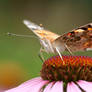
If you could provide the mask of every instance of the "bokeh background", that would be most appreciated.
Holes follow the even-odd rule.
[[[19,34],[28,35],[35,35],[23,24],[23,20],[26,19],[34,22],[38,24],[43,24],[43,26],[47,29],[51,30],[51,31],[61,35],[66,32],[68,32],[77,27],[88,23],[92,22],[92,0],[0,0],[0,88],[2,89],[6,89],[14,87],[25,81],[34,77],[39,76],[42,63],[38,56],[39,48],[40,50],[40,45],[38,40],[34,38],[30,38],[18,37],[13,36],[11,37],[7,35],[7,32]],[[90,51],[86,52],[78,52],[74,54],[76,55],[83,55],[92,56],[92,52]]]

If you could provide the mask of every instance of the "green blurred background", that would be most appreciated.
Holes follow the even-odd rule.
[[[7,32],[19,34],[28,35],[35,35],[23,24],[23,20],[26,19],[30,20],[38,24],[42,23],[44,27],[52,31],[53,32],[60,34],[71,31],[73,29],[81,25],[83,25],[92,22],[92,0],[0,0],[0,86],[6,88],[10,88],[15,86],[25,81],[34,77],[39,76],[39,74],[41,67],[42,63],[38,56],[39,48],[40,50],[40,45],[38,40],[34,38],[14,37],[10,37],[6,34]],[[83,55],[92,56],[92,52],[90,51],[88,52],[80,52],[74,54],[76,55]]]

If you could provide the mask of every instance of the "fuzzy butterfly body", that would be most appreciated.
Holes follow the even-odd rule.
[[[70,32],[66,33],[62,35],[59,35],[50,31],[47,30],[42,27],[31,22],[27,20],[24,20],[24,24],[30,29],[31,29],[32,32],[37,35],[38,39],[40,40],[41,46],[40,52],[43,52],[44,51],[48,53],[58,53],[61,58],[62,58],[62,57],[61,53],[66,50],[67,51],[71,53],[71,55],[73,51],[74,52],[79,51],[92,50],[92,23],[90,23],[88,24],[75,29]]]

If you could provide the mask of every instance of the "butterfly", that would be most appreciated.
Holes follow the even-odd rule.
[[[66,33],[62,35],[59,35],[50,31],[45,29],[45,28],[34,23],[30,21],[26,20],[23,21],[26,26],[36,35],[37,35],[38,38],[40,42],[41,46],[39,55],[42,60],[44,61],[44,56],[43,58],[42,52],[50,53],[54,53],[54,54],[58,53],[62,60],[63,60],[61,53],[65,51],[67,51],[71,54],[73,54],[73,52],[81,51],[92,50],[92,23],[87,24],[83,26],[79,27],[75,29],[70,32]]]

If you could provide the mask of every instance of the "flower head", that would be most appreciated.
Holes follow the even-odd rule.
[[[63,56],[63,62],[62,60],[59,56],[55,56],[50,58],[44,62],[40,73],[41,75],[41,77],[38,77],[28,81],[15,88],[11,89],[7,91],[4,92],[92,92],[92,59],[91,57],[83,56]]]
[[[67,83],[68,82],[81,80],[92,81],[92,58],[85,56],[63,56],[63,62],[62,59],[58,56],[54,57],[53,57],[45,61],[42,68],[41,72],[41,76],[44,80],[55,81],[62,81]]]

